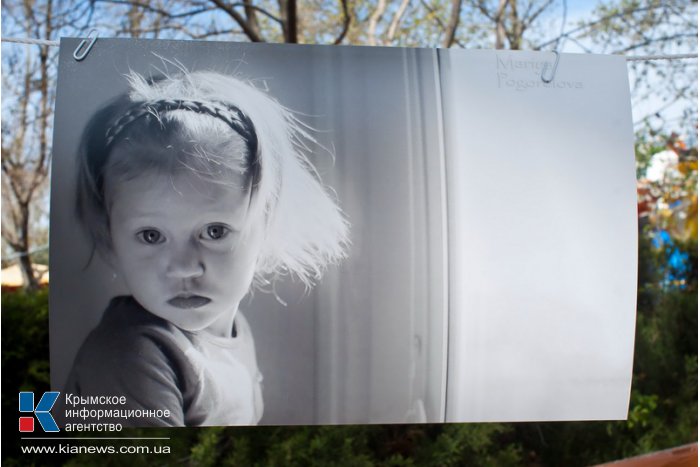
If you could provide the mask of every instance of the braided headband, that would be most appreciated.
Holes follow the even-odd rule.
[[[106,141],[106,147],[109,148],[122,131],[128,126],[143,117],[150,115],[156,116],[161,113],[178,110],[185,110],[212,116],[223,121],[243,138],[247,146],[248,152],[248,165],[252,174],[253,186],[256,186],[260,179],[259,148],[257,134],[250,118],[235,106],[218,102],[203,102],[190,100],[172,99],[149,101],[137,103],[125,114],[116,121],[105,133]]]

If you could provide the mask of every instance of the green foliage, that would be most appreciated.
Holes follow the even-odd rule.
[[[2,364],[3,372],[2,381],[4,386],[20,390],[31,390],[48,389],[49,383],[48,358],[49,339],[48,330],[48,288],[34,293],[18,292],[2,292]],[[3,397],[3,409],[8,401]]]
[[[198,442],[192,448],[190,458],[193,463],[202,467],[212,467],[217,465],[218,449],[218,445],[223,431],[223,427],[213,427],[201,432]]]
[[[637,391],[633,391],[631,397],[631,407],[628,415],[627,426],[630,429],[637,427],[645,428],[651,424],[651,418],[658,406],[658,397],[656,394],[648,396],[641,394]]]
[[[49,389],[49,363],[48,290],[44,289],[32,293],[20,291],[12,292],[2,292],[1,338],[2,346],[1,360],[2,368],[2,424],[6,434],[5,441],[18,437],[17,425],[18,421],[18,392],[24,390],[44,391]],[[18,443],[3,443],[3,465],[24,465],[41,464],[39,456],[20,456]]]
[[[629,429],[639,438],[638,443],[642,453],[651,448],[669,447],[697,440],[697,352],[698,348],[697,331],[698,326],[697,263],[697,245],[696,241],[677,243],[678,248],[689,255],[691,267],[686,271],[685,288],[668,288],[659,280],[664,271],[664,261],[665,251],[649,248],[652,262],[662,266],[655,269],[656,274],[639,275],[645,282],[640,285],[640,295],[644,294],[647,300],[639,303],[638,309],[634,391],[630,410]],[[646,237],[642,236],[640,240],[644,242]]]
[[[321,427],[291,430],[291,436],[286,436],[270,447],[264,460],[260,465],[273,466],[277,465],[298,466],[316,465],[321,466],[334,466],[341,458],[346,466],[365,467],[375,465],[371,460],[371,453],[368,448],[368,432],[364,427],[352,426],[340,426],[338,427]],[[277,432],[281,434],[287,430]]]
[[[439,434],[431,443],[425,442],[419,449],[416,457],[417,465],[434,466],[452,466],[471,465],[490,466],[513,465],[519,463],[521,456],[521,447],[515,443],[507,442],[503,436],[512,432],[512,427],[502,424],[451,424],[443,427],[439,430]]]
[[[239,465],[269,467],[280,465],[291,466],[334,466],[339,465],[360,467],[383,466],[452,466],[471,465],[496,466],[517,464],[521,456],[521,449],[516,443],[505,439],[512,433],[512,428],[501,424],[455,425],[402,425],[293,427],[217,428],[199,429],[197,441],[191,448],[190,463],[199,466],[234,466]]]

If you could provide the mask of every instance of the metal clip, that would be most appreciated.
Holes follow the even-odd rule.
[[[549,67],[549,63],[547,62],[544,64],[541,75],[541,78],[544,83],[549,83],[554,80],[558,65],[560,57],[560,53],[557,51],[552,51],[555,55],[555,59],[550,76],[549,75],[546,79],[545,75]]]
[[[95,43],[99,35],[97,29],[91,29],[88,34],[86,38],[81,41],[76,48],[73,54],[73,58],[77,61],[81,61],[86,58],[86,57]]]

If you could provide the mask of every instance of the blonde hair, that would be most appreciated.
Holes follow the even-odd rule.
[[[78,215],[98,248],[110,248],[108,209],[105,199],[105,179],[115,177],[115,173],[137,175],[146,169],[169,170],[189,170],[218,182],[230,171],[245,172],[251,179],[250,216],[265,216],[265,236],[255,275],[257,285],[266,283],[268,277],[290,274],[310,287],[320,277],[326,266],[346,257],[349,225],[331,193],[324,185],[306,154],[317,142],[294,115],[266,93],[237,78],[207,71],[183,72],[156,80],[148,80],[133,71],[127,77],[132,90],[95,114],[83,134],[78,191]],[[113,149],[120,144],[156,146],[162,150],[126,151],[119,161],[109,160]],[[164,147],[189,146],[189,150],[171,151],[165,156]],[[239,157],[248,150],[247,159]],[[139,105],[145,111],[134,112]],[[246,146],[241,149],[241,138]]]

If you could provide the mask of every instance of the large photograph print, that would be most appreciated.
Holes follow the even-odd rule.
[[[169,409],[170,418],[129,420],[135,425],[201,425],[417,422],[442,420],[444,407],[444,329],[446,308],[440,180],[438,94],[433,55],[424,50],[264,46],[178,42],[100,40],[86,60],[77,63],[66,51],[75,45],[68,39],[62,49],[53,174],[52,217],[51,373],[53,386],[69,394],[126,396],[126,408]]]
[[[420,423],[512,420],[616,419],[626,417],[632,365],[636,256],[636,222],[631,120],[624,59],[563,56],[549,83],[541,80],[543,64],[552,64],[552,54],[100,39],[82,62],[71,57],[79,40],[62,40],[52,169],[50,338],[52,388],[62,392],[54,412],[59,424],[86,423],[79,409],[110,409],[87,422],[144,426],[198,426],[366,423]]]

